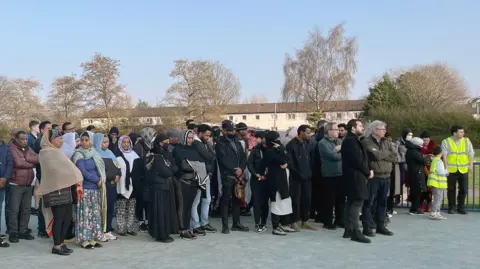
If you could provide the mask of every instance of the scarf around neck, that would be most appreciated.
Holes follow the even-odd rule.
[[[130,171],[128,172],[131,172],[133,168],[134,160],[140,158],[136,152],[132,150],[133,148],[132,142],[130,139],[129,147],[127,150],[123,149],[122,143],[123,145],[123,140],[128,137],[129,138],[127,135],[122,135],[118,140],[118,146],[119,150],[122,154],[124,158],[128,161],[130,167]]]
[[[76,164],[79,160],[86,160],[93,159],[93,160],[98,171],[101,177],[103,182],[105,183],[106,178],[105,167],[104,161],[97,151],[93,148],[93,133],[89,131],[85,132],[87,133],[90,139],[91,144],[90,148],[86,149],[81,146],[77,149],[75,151],[72,157],[72,161]],[[84,134],[83,132],[81,136]]]
[[[94,134],[94,138],[93,145],[95,149],[102,158],[107,159],[111,159],[117,167],[119,164],[117,158],[111,150],[107,148],[108,149],[103,149],[102,146],[103,140],[105,137],[109,137],[105,134],[98,133]]]

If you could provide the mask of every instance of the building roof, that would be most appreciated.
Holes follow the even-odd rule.
[[[315,109],[315,103],[295,103],[291,102],[289,103],[271,103],[249,104],[236,104],[228,105],[226,108],[225,114],[229,115],[234,114],[252,114],[277,113],[306,113]],[[162,107],[160,108],[144,108],[128,109],[122,114],[127,115],[130,117],[158,117],[164,115],[176,115],[181,116],[187,114],[187,109],[184,107]],[[362,111],[365,100],[343,100],[341,101],[332,101],[328,102],[324,111],[327,112]],[[105,113],[99,109],[94,109],[87,112],[83,115],[83,118],[105,118]]]

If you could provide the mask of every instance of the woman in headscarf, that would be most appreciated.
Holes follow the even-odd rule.
[[[141,232],[145,232],[149,231],[148,222],[148,201],[151,195],[149,187],[146,181],[146,177],[145,170],[141,170],[142,174],[140,175],[139,188],[144,191],[138,193],[136,208],[136,219],[140,222],[139,229]],[[153,141],[155,138],[156,131],[152,127],[147,127],[140,130],[139,134],[136,139],[131,132],[130,137],[132,141],[139,141],[134,145],[133,149],[137,154],[140,157],[142,165],[147,163],[147,155],[151,150]]]
[[[399,165],[400,173],[400,181],[401,186],[400,191],[400,196],[403,196],[403,186],[405,183],[405,186],[409,187],[408,181],[408,177],[406,159],[407,145],[411,140],[413,136],[413,133],[411,129],[407,128],[405,128],[402,133],[402,135],[396,142],[396,143],[398,147],[398,152],[400,155],[400,161]],[[396,200],[395,203],[397,202]]]
[[[421,152],[423,156],[429,156],[433,154],[433,149],[436,145],[436,142],[432,139],[428,131],[424,131],[420,134],[420,138],[422,138],[424,142],[423,146],[422,147]],[[430,212],[431,211],[432,203],[432,197],[433,197],[432,193],[431,188],[427,188],[427,191],[422,193],[421,200],[420,209],[426,212]],[[425,182],[427,182],[430,169],[430,164],[429,164],[425,166]]]
[[[111,240],[115,240],[118,238],[112,234],[113,230],[112,225],[112,221],[114,216],[114,212],[115,204],[117,196],[117,184],[120,180],[121,172],[120,165],[116,157],[111,150],[108,149],[109,143],[109,139],[107,135],[99,133],[95,133],[94,136],[94,147],[101,157],[105,165],[106,184],[107,218],[104,233],[106,239]]]
[[[152,189],[152,193],[150,206],[149,221],[152,236],[157,242],[169,243],[174,241],[170,234],[178,234],[178,222],[177,211],[175,201],[175,191],[173,183],[174,176],[178,169],[172,156],[168,149],[169,140],[166,134],[161,133],[156,136],[152,146],[151,153],[148,157],[147,172],[147,177]]]
[[[194,142],[194,133],[190,130],[184,130],[180,137],[179,145],[174,149],[173,154],[178,169],[177,176],[181,184],[183,203],[183,208],[180,226],[180,236],[182,239],[189,240],[195,239],[197,235],[205,235],[205,232],[199,229],[190,229],[190,223],[192,216],[192,207],[199,188],[202,190],[202,197],[205,197],[204,185],[202,184],[203,180],[208,179],[205,162],[213,161],[213,155],[209,156],[207,150],[202,150],[197,147],[205,147],[198,141]]]
[[[41,149],[39,155],[39,161],[42,168],[42,181],[39,187],[38,194],[43,196],[44,207],[42,208],[46,223],[46,229],[49,235],[53,234],[54,246],[52,249],[52,254],[65,255],[69,255],[74,251],[67,247],[64,243],[65,236],[72,220],[72,204],[73,200],[71,187],[83,181],[82,175],[80,171],[60,149],[63,143],[62,137],[58,131],[49,129],[48,133],[43,135],[41,142]]]
[[[405,157],[408,168],[408,175],[410,186],[410,194],[411,206],[409,214],[414,215],[422,215],[424,214],[420,207],[420,200],[422,192],[426,192],[425,171],[424,167],[431,163],[431,156],[422,156],[421,149],[424,143],[423,139],[417,137],[413,137],[410,142],[406,144],[407,150]]]
[[[292,203],[289,192],[289,177],[288,160],[289,160],[284,147],[279,140],[279,135],[276,131],[271,131],[266,134],[265,140],[267,148],[261,161],[259,174],[264,178],[260,180],[266,180],[269,198],[271,202],[270,206],[272,225],[273,230],[271,234],[282,236],[286,235],[286,232],[294,232],[296,231],[288,226],[292,223],[288,218],[288,215],[292,214]]]
[[[117,184],[117,191],[116,212],[117,234],[123,236],[128,234],[133,236],[137,235],[135,221],[135,217],[137,198],[143,191],[139,186],[139,182],[144,169],[144,167],[138,155],[132,150],[133,146],[130,137],[125,134],[118,139],[118,154],[116,154],[121,170],[121,176],[120,180]]]
[[[81,141],[81,145],[74,153],[72,160],[82,173],[83,177],[83,194],[79,199],[77,206],[77,211],[75,227],[76,242],[86,249],[100,248],[103,245],[94,240],[104,237],[102,223],[102,219],[106,219],[106,212],[101,205],[105,205],[103,197],[104,191],[101,189],[104,188],[106,176],[105,173],[105,165],[101,157],[93,147],[93,133],[88,131],[80,135]]]
[[[109,132],[108,135],[110,140],[109,149],[117,156],[119,153],[120,155],[118,143],[119,144],[118,138],[119,134],[119,129],[116,127],[112,127]]]
[[[72,157],[77,146],[76,141],[76,133],[67,133],[62,136],[63,142],[63,143],[60,149],[70,160]]]

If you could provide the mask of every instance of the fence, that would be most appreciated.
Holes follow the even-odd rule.
[[[474,162],[473,171],[469,171],[467,197],[465,203],[467,211],[480,212],[480,162]],[[399,205],[397,206],[400,207],[405,208],[410,206],[410,204],[407,200],[408,189],[404,186],[403,196]],[[442,204],[442,210],[448,210],[447,189],[444,192],[444,198]],[[458,183],[457,185],[457,194],[458,192]]]

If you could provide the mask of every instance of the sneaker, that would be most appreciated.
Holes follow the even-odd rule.
[[[47,239],[49,238],[49,235],[45,232],[38,232],[37,235],[37,237]]]
[[[19,239],[26,240],[33,240],[36,238],[30,234],[26,233],[22,233],[24,234],[19,234],[18,237]]]
[[[213,233],[217,232],[217,229],[213,227],[209,224],[205,225],[201,227],[205,232],[209,233]]]
[[[444,220],[447,218],[443,216],[439,213],[441,212],[434,212],[428,216],[430,217],[429,218],[433,220]]]
[[[63,249],[70,253],[70,254],[74,252],[73,250],[68,248],[64,243],[62,246]]]
[[[102,233],[102,234],[97,237],[97,240],[101,242],[108,242],[108,239],[106,235]]]
[[[409,212],[410,215],[415,215],[413,216],[418,215],[424,215],[424,212],[422,210],[418,210],[414,212]]]
[[[10,244],[9,244],[5,241],[2,239],[0,239],[0,248],[6,248],[10,246]]]
[[[148,232],[149,228],[147,224],[143,223],[139,226],[139,231],[142,232]]]
[[[71,254],[70,252],[62,247],[58,248],[53,247],[52,250],[52,254],[54,254],[62,256],[67,256]]]
[[[206,234],[206,232],[200,227],[196,228],[194,228],[193,231],[192,231],[195,236],[205,236]]]
[[[263,233],[267,230],[265,225],[256,225],[255,229],[256,233],[260,233],[259,234]]]
[[[296,230],[288,226],[282,226],[284,225],[280,226],[281,229],[288,233],[298,232]]]
[[[187,230],[180,232],[180,238],[184,240],[190,241],[195,239],[196,238],[192,235],[194,234],[189,233],[189,231]]]
[[[234,231],[249,232],[249,228],[242,225],[243,224],[238,223],[238,224],[232,226],[231,230]]]
[[[117,237],[110,232],[106,233],[103,235],[109,240],[117,240]]]
[[[300,232],[301,230],[299,223],[295,222],[293,224],[292,222],[291,228],[297,232]]]
[[[10,243],[17,243],[19,242],[19,238],[18,238],[17,234],[11,234],[10,233],[9,238]]]
[[[392,218],[393,216],[393,214],[387,214],[388,219],[389,218]]]
[[[278,227],[276,228],[272,231],[273,236],[274,235],[284,236],[288,234],[279,227]]]

